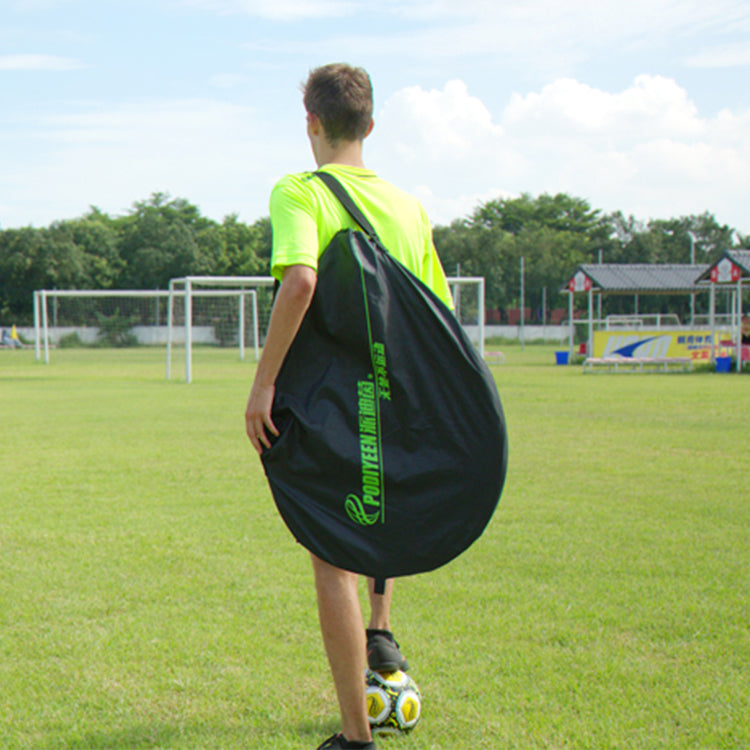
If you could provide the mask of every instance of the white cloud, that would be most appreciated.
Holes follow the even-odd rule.
[[[33,13],[39,11],[48,11],[69,4],[75,0],[4,0],[8,10],[18,13]]]
[[[617,0],[568,0],[564,3],[554,0],[506,0],[502,2],[489,2],[485,0],[463,0],[459,3],[454,0],[404,0],[396,5],[386,2],[396,13],[428,20],[446,20],[454,24],[462,20],[495,28],[508,28],[512,31],[537,28],[545,35],[556,28],[561,38],[570,32],[577,38],[589,37],[592,32],[602,35],[633,34],[642,37],[661,34],[668,29],[694,27],[698,29],[715,28],[725,32],[747,29],[746,23],[750,17],[750,9],[746,0],[714,0],[711,4],[699,0],[630,0],[627,4]]]
[[[379,61],[385,68],[392,62],[405,68],[456,67],[477,66],[472,76],[497,75],[500,87],[510,78],[533,85],[565,76],[580,78],[586,64],[618,66],[623,59],[643,61],[632,73],[653,70],[654,57],[660,65],[665,54],[674,61],[702,67],[743,65],[748,52],[733,36],[750,30],[750,3],[745,0],[652,0],[600,0],[594,3],[589,0],[505,0],[498,2],[483,0],[371,0],[365,3],[354,0],[179,0],[192,7],[219,14],[240,14],[286,22],[323,20],[308,35],[267,36],[252,39],[246,48],[268,59],[322,60],[339,59]],[[691,50],[700,50],[705,45],[707,51],[690,56]]]
[[[685,91],[670,78],[641,75],[622,91],[608,92],[572,79],[561,79],[535,91],[512,95],[498,117],[460,80],[450,80],[440,90],[409,86],[394,93],[376,114],[376,127],[365,148],[366,164],[421,198],[434,222],[445,224],[471,213],[480,203],[502,195],[568,192],[605,211],[619,210],[643,220],[710,211],[721,221],[748,233],[746,197],[750,192],[750,112],[725,108],[713,117],[703,117]],[[26,123],[20,118],[3,134],[9,157],[4,165],[4,188],[0,196],[5,226],[26,222],[25,216],[46,216],[45,221],[81,215],[91,203],[115,215],[157,190],[190,199],[207,216],[218,220],[231,211],[251,222],[266,213],[269,187],[284,172],[313,166],[302,126],[281,125],[251,108],[210,99],[150,101],[89,109],[36,122],[32,146],[22,153],[16,146],[25,136]]]
[[[639,140],[645,131],[666,135],[690,137],[699,135],[706,125],[697,117],[697,106],[687,97],[687,92],[670,79],[659,76],[642,75],[635,78],[633,85],[621,92],[609,93],[571,79],[561,79],[525,96],[514,94],[505,112],[503,120],[507,127],[522,127],[525,132],[548,136],[554,139],[579,134],[610,142],[616,137],[619,141]]]
[[[537,163],[538,174],[557,189],[572,190],[608,208],[628,209],[628,204],[643,209],[643,195],[651,195],[651,210],[669,215],[707,210],[719,213],[729,204],[734,206],[736,220],[740,218],[738,194],[746,193],[750,182],[750,113],[738,114],[726,110],[713,118],[701,118],[694,104],[675,82],[658,76],[639,76],[629,88],[613,95],[572,82],[551,84],[538,94],[511,101],[503,121],[511,139],[527,154],[535,147],[544,164]],[[559,90],[575,90],[576,111],[584,115],[572,117],[570,108]],[[613,167],[611,177],[599,167],[603,160]],[[545,131],[540,131],[539,122],[545,122]]]
[[[493,124],[491,114],[480,100],[469,95],[466,85],[462,81],[454,80],[447,83],[442,91],[437,90],[425,91],[418,87],[402,89],[389,99],[382,112],[382,119],[388,124],[392,110],[398,112],[399,125],[406,135],[418,128],[422,130],[419,145],[434,155],[456,154],[460,156],[477,146],[477,140],[502,136],[502,127]],[[407,157],[410,148],[406,146],[406,138],[397,145]]]
[[[373,150],[386,176],[420,194],[433,219],[441,224],[451,221],[459,204],[464,205],[463,215],[478,205],[465,203],[473,196],[486,195],[495,186],[507,194],[568,192],[588,200],[594,208],[632,213],[640,218],[668,217],[710,211],[720,220],[747,231],[746,195],[750,194],[750,112],[723,110],[713,118],[702,117],[685,91],[672,80],[658,76],[639,76],[627,89],[612,94],[570,79],[560,79],[536,92],[513,95],[499,121],[494,121],[486,107],[459,81],[451,81],[441,90],[403,89],[388,100],[381,115],[381,132],[372,134],[383,141]]]
[[[216,88],[223,89],[231,89],[247,83],[247,78],[245,75],[234,73],[225,73],[223,74],[216,74],[210,78],[210,85]]]
[[[358,5],[352,0],[183,0],[186,4],[197,8],[222,14],[234,14],[238,13],[270,19],[286,21],[301,20],[315,18],[326,18],[337,17],[352,14]]]
[[[8,55],[0,55],[0,71],[46,71],[61,72],[80,69],[84,66],[80,61],[73,58],[42,54],[12,54]]]
[[[234,211],[250,222],[267,213],[267,201],[272,183],[289,165],[289,159],[306,156],[300,141],[300,152],[274,141],[270,134],[261,132],[256,113],[252,109],[207,99],[164,102],[141,102],[47,118],[35,136],[34,153],[19,154],[4,165],[4,189],[0,195],[5,226],[27,222],[25,216],[49,216],[48,221],[82,215],[91,204],[116,215],[128,209],[134,201],[145,199],[155,190],[186,198],[197,205],[203,214],[217,220]]]
[[[282,172],[311,166],[297,84],[309,66],[339,58],[364,63],[374,76],[377,110],[375,131],[366,148],[367,164],[422,197],[435,220],[446,224],[494,195],[567,191],[589,199],[596,208],[619,209],[644,217],[708,210],[747,232],[746,197],[750,172],[748,94],[741,76],[749,62],[750,0],[566,0],[367,0],[170,0],[160,3],[99,3],[89,0],[0,0],[9,17],[0,30],[0,79],[4,83],[0,135],[3,169],[0,191],[0,219],[5,227],[29,220],[40,223],[79,214],[91,203],[116,213],[157,189],[186,197],[215,219],[234,209],[250,221],[266,213],[268,187]],[[24,75],[13,71],[70,71],[86,66],[86,75]],[[150,29],[136,55],[128,41],[134,28]],[[673,70],[679,81],[651,74]],[[26,50],[60,54],[8,54]],[[144,94],[151,102],[126,100]]]
[[[340,38],[337,29],[331,28],[329,35],[307,40],[295,40],[302,50],[336,38],[340,44],[353,43],[356,50],[362,44],[369,50],[380,45],[386,55],[397,45],[402,55],[458,58],[491,54],[494,59],[521,58],[531,65],[548,69],[564,60],[575,62],[588,58],[593,50],[617,50],[619,46],[638,48],[653,44],[662,45],[667,36],[678,34],[685,39],[693,38],[701,40],[704,33],[730,33],[750,26],[750,7],[745,0],[713,0],[710,4],[699,0],[605,0],[594,3],[588,0],[504,0],[498,3],[481,0],[370,0],[366,3],[349,0],[180,0],[186,5],[209,12],[240,14],[285,21],[354,17],[362,19],[360,27],[349,28]],[[396,26],[384,34],[367,28],[366,18],[391,19]]]
[[[501,33],[505,39],[513,39],[519,30],[535,29],[544,36],[556,31],[560,39],[571,33],[577,38],[588,37],[593,32],[606,35],[616,34],[659,35],[669,28],[685,28],[693,25],[720,27],[725,31],[741,29],[750,15],[747,3],[742,0],[715,0],[711,3],[694,0],[631,0],[627,4],[617,0],[570,0],[562,4],[557,0],[505,0],[501,2],[477,0],[370,0],[365,4],[356,0],[180,0],[186,5],[218,13],[240,13],[262,17],[285,18],[340,17],[346,15],[365,14],[415,20],[438,26],[447,25],[454,29],[468,25],[477,30],[490,29],[494,35]]]
[[[750,42],[742,41],[704,49],[686,57],[684,62],[688,67],[703,68],[721,68],[744,67],[750,66]]]
[[[516,171],[524,170],[525,155],[510,150],[504,139],[502,126],[493,122],[491,114],[481,100],[469,94],[465,82],[454,80],[447,83],[443,89],[426,91],[419,87],[410,87],[397,92],[388,99],[376,118],[376,128],[367,149],[377,167],[384,175],[399,174],[405,177],[401,184],[416,191],[417,186],[431,186],[432,202],[436,204],[447,197],[446,193],[463,196],[460,200],[462,210],[450,218],[456,218],[470,210],[467,201],[486,191],[488,185],[476,182],[477,161],[481,163],[480,173],[483,179],[494,172],[499,176],[511,164]],[[449,200],[441,203],[443,211],[455,203]],[[490,184],[495,185],[500,181],[492,178]]]
[[[458,193],[454,195],[447,195],[443,193],[436,194],[429,185],[419,184],[412,188],[413,193],[428,209],[429,216],[434,224],[448,225],[456,219],[468,218],[478,206],[491,200],[502,198],[513,198],[513,194],[496,187],[487,189],[482,192],[476,192]]]

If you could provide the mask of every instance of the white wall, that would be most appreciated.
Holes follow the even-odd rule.
[[[95,344],[99,336],[99,327],[48,327],[50,344],[56,345],[63,336],[76,333],[84,344]],[[136,326],[128,331],[135,335],[139,344],[148,345],[167,345],[168,326]],[[192,326],[193,344],[208,344],[215,345],[219,343],[215,335],[213,326]],[[173,331],[173,344],[185,344],[185,330],[183,326],[174,326]],[[35,328],[17,328],[18,333],[30,342],[35,341]]]
[[[523,325],[523,332],[524,341],[541,341],[558,342],[567,341],[569,337],[569,326],[537,325]],[[519,340],[521,327],[508,325],[485,325],[485,339],[496,337],[512,340]],[[475,343],[478,339],[478,326],[465,326],[464,328]]]

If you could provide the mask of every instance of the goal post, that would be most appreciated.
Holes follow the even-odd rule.
[[[45,365],[50,363],[50,349],[54,346],[76,345],[85,346],[152,344],[158,344],[165,319],[166,303],[168,292],[164,290],[54,290],[34,290],[33,303],[35,338],[35,355],[37,360],[44,359]]]
[[[196,314],[195,305],[202,295],[217,295],[221,289],[228,294],[239,294],[239,306],[246,304],[246,295],[251,292],[251,303],[254,307],[253,317],[255,352],[257,361],[259,342],[264,334],[270,317],[275,281],[272,277],[256,276],[188,276],[171,279],[169,286],[167,353],[166,368],[166,379],[171,378],[171,361],[175,330],[184,326],[185,364],[185,381],[191,384],[193,377],[193,355]],[[485,279],[481,277],[447,277],[453,298],[456,317],[483,357],[485,350]],[[174,304],[177,296],[182,297],[182,305]],[[238,335],[241,342],[245,339],[242,329]],[[239,314],[240,321],[244,320],[245,315]],[[258,329],[262,321],[263,333]]]
[[[189,305],[196,310],[192,315],[192,326],[177,333],[175,323],[183,324],[182,314],[175,321],[174,309],[184,310],[184,305],[177,303],[185,297],[185,289],[155,290],[38,290],[34,292],[33,303],[36,359],[49,364],[51,349],[74,347],[118,348],[142,346],[166,347],[168,354],[172,346],[183,341],[183,332],[192,341],[211,346],[239,347],[240,360],[244,359],[246,345],[253,346],[257,360],[260,343],[260,324],[256,288],[193,288]]]
[[[34,292],[33,304],[36,358],[49,364],[52,349],[72,346],[109,347],[152,346],[166,348],[166,378],[170,379],[174,349],[178,346],[185,346],[185,380],[191,382],[193,375],[193,353],[195,346],[238,347],[240,360],[245,358],[246,347],[252,347],[257,361],[269,320],[273,300],[275,281],[271,276],[187,276],[171,279],[168,290],[38,290]],[[449,277],[448,281],[454,301],[456,317],[483,357],[485,351],[485,306],[484,279],[480,277]]]
[[[486,321],[485,298],[485,277],[448,277],[447,279],[453,297],[455,314],[459,322],[479,350],[480,356],[484,357],[485,351]]]
[[[167,311],[167,333],[166,378],[170,380],[172,351],[176,342],[176,331],[181,328],[184,332],[185,355],[184,360],[185,381],[191,384],[193,377],[193,353],[199,323],[212,322],[218,336],[236,338],[239,347],[240,359],[244,359],[246,342],[248,337],[248,321],[256,362],[259,355],[261,332],[261,322],[268,324],[275,280],[271,277],[259,276],[188,276],[171,279],[169,285]],[[234,310],[225,308],[220,319],[211,319],[211,314],[201,304],[205,298],[227,298],[235,297],[238,305]]]
[[[194,315],[194,301],[197,299],[203,302],[207,297],[215,304],[217,300],[230,298],[227,306],[218,314],[214,311],[213,339],[224,345],[237,343],[240,361],[244,361],[247,335],[247,312],[246,297],[250,298],[252,342],[257,362],[259,351],[259,340],[257,294],[255,290],[209,289],[192,289],[188,286],[185,290],[174,292],[169,298],[167,316],[167,365],[166,378],[170,379],[171,349],[176,340],[176,334],[174,301],[176,297],[184,297],[184,321],[191,321],[189,326],[183,322],[184,342],[189,356],[188,361],[192,363],[192,350],[196,332],[196,327],[199,323]],[[213,343],[202,337],[201,343]],[[233,303],[237,305],[236,312],[232,308]],[[190,366],[186,364],[186,372],[190,371]],[[207,314],[202,311],[202,318]]]

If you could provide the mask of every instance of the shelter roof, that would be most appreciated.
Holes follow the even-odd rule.
[[[741,278],[750,278],[750,249],[729,249],[724,251],[720,259],[701,274],[699,281],[710,279],[716,282],[721,283],[735,281]]]
[[[579,291],[583,289],[576,278],[581,279],[581,274],[589,280],[589,285],[601,292],[616,293],[661,293],[694,292],[697,281],[709,270],[709,266],[704,264],[581,264],[563,290]]]

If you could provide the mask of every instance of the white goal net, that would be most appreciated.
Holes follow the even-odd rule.
[[[125,347],[150,344],[164,344],[166,340],[166,316],[168,292],[155,290],[40,290],[35,292],[33,301],[36,357],[50,363],[50,348],[97,347]]]
[[[260,345],[259,329],[262,324],[255,289],[195,289],[192,296],[193,326],[187,331],[180,311],[184,309],[185,291],[147,290],[43,290],[34,292],[35,348],[37,358],[49,363],[52,350],[56,348],[90,347],[103,348],[127,348],[141,346],[169,348],[184,345],[187,338],[201,345],[223,347],[236,347],[243,359],[246,347],[252,347],[256,354]],[[176,314],[170,321],[170,303]]]
[[[273,298],[274,279],[270,277],[242,276],[217,277],[189,276],[170,280],[167,307],[167,332],[166,379],[171,377],[173,349],[177,346],[184,346],[184,376],[187,383],[193,382],[193,350],[196,345],[215,344],[238,347],[240,359],[244,359],[246,347],[252,347],[257,362],[262,337],[267,329]],[[219,305],[219,301],[224,301],[223,307]]]
[[[245,295],[249,293],[255,294],[250,300],[255,307],[252,313],[252,340],[257,361],[259,343],[265,335],[273,302],[274,279],[270,277],[244,277],[240,276],[218,277],[191,276],[173,279],[170,283],[170,301],[168,305],[168,330],[166,378],[170,379],[172,371],[172,354],[179,332],[183,332],[180,343],[184,345],[184,377],[187,384],[193,381],[193,350],[201,331],[201,324],[209,323],[215,333],[223,325],[233,340],[239,341],[241,355],[249,332],[248,307]],[[484,356],[485,326],[484,277],[449,277],[448,281],[453,295],[456,316],[464,329],[477,346],[481,355]],[[239,307],[234,314],[227,312],[213,320],[211,313],[206,313],[203,300],[221,292],[239,295]]]
[[[69,347],[129,347],[138,346],[163,347],[166,351],[166,378],[171,378],[174,358],[184,359],[184,376],[187,383],[193,379],[193,353],[195,347],[232,347],[238,350],[240,359],[244,359],[249,348],[256,360],[267,330],[274,294],[274,280],[270,277],[239,276],[223,277],[188,276],[171,280],[169,290],[42,290],[34,293],[35,340],[36,357],[49,363],[51,349]],[[485,314],[484,281],[483,277],[449,277],[457,319],[483,356],[485,342]]]

